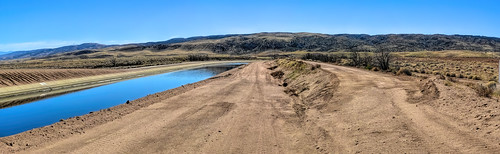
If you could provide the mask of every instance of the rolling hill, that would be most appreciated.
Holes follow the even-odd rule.
[[[110,47],[107,45],[100,44],[94,43],[86,43],[78,45],[73,45],[56,48],[50,49],[40,49],[25,51],[21,51],[11,52],[6,54],[0,55],[0,60],[20,59],[25,58],[40,58],[48,56],[57,54],[62,53],[80,50],[87,49],[99,49],[107,47]]]
[[[0,55],[3,55],[11,53],[12,52],[0,52]]]
[[[190,51],[196,50],[203,51],[210,51],[215,53],[234,54],[246,54],[257,53],[271,50],[286,51],[296,51],[300,50],[325,52],[346,51],[360,51],[358,52],[382,50],[406,52],[427,50],[430,51],[453,50],[488,51],[500,52],[500,38],[465,35],[446,35],[400,34],[378,35],[352,34],[341,34],[333,35],[310,33],[260,33],[249,35],[240,35],[232,36],[216,39],[203,39],[179,43],[165,44],[158,44],[130,47],[121,50],[142,50],[147,49],[159,51],[164,50],[173,50],[178,49]]]
[[[140,51],[157,52],[166,52],[175,50],[188,51],[198,51],[211,52],[219,54],[231,54],[235,55],[252,54],[268,51],[280,51],[284,52],[301,51],[330,52],[344,51],[349,52],[355,51],[362,52],[381,51],[379,50],[405,52],[424,51],[459,50],[500,52],[500,38],[492,37],[465,35],[448,35],[436,34],[432,35],[416,34],[397,34],[377,35],[355,34],[337,34],[333,35],[314,33],[291,33],[277,32],[275,33],[239,34],[223,35],[201,36],[186,38],[176,38],[165,41],[117,45],[112,46],[93,43],[87,43],[79,45],[68,46],[52,49],[43,49],[27,51],[21,51],[0,55],[0,60],[31,58],[56,57],[60,56],[75,55],[84,56],[89,54],[93,54],[105,51],[109,52],[128,53],[136,53],[140,54]]]

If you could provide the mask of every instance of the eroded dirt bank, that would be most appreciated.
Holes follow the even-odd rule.
[[[126,70],[110,69],[0,69],[0,87],[14,86],[19,85],[27,84],[44,82],[57,80],[74,78],[91,76],[104,74],[124,72]]]
[[[443,87],[439,81],[408,79],[398,79],[391,75],[326,64],[311,62],[312,66],[296,61],[279,61],[275,62],[255,62],[243,67],[229,71],[211,79],[152,95],[109,109],[62,121],[53,125],[8,137],[0,138],[0,153],[15,152],[42,153],[221,153],[410,153],[498,153],[500,144],[498,102],[495,100],[475,97],[466,90],[459,91],[452,89],[460,87]],[[434,84],[423,84],[431,81]]]

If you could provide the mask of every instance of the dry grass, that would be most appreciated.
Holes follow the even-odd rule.
[[[491,84],[489,83],[485,85],[483,84],[478,83],[476,84],[469,84],[468,86],[475,90],[478,95],[482,97],[491,97],[494,93],[496,89],[496,84]]]
[[[494,52],[482,52],[472,51],[452,50],[446,50],[444,51],[429,51],[409,52],[397,52],[396,51],[395,56],[401,57],[422,58],[500,58],[500,53]]]
[[[301,75],[307,74],[315,69],[314,67],[310,67],[307,63],[300,61],[292,59],[280,59],[276,60],[276,64],[277,63],[279,67],[286,68],[287,70],[291,70],[290,74],[287,75],[287,79],[289,79],[293,80],[300,76]]]
[[[135,55],[135,53],[129,53],[125,55],[113,53],[111,54],[96,53],[97,55],[83,55],[86,57],[71,57],[71,56],[52,58],[40,59],[26,60],[22,60],[0,61],[0,69],[22,69],[45,68],[67,69],[68,68],[118,68],[133,68],[137,67],[161,65],[171,64],[189,61],[189,54],[178,51],[170,53],[170,55],[165,55],[165,53],[156,53],[156,55]],[[256,57],[246,56],[237,56],[218,54],[206,54],[210,60],[245,60],[256,59]],[[195,52],[199,54],[204,52]]]
[[[451,50],[446,51],[431,51],[409,52],[396,52],[390,53],[395,57],[390,67],[396,74],[401,69],[408,70],[412,73],[416,73],[440,75],[451,77],[481,81],[485,82],[490,81],[498,81],[498,64],[500,57],[500,53],[488,52],[465,51]],[[261,53],[261,56],[266,56],[277,55],[283,57],[302,57],[308,53],[318,53],[337,57],[338,59],[334,64],[350,66],[352,62],[349,58],[350,52],[316,52],[296,51],[294,52],[269,52]],[[373,56],[374,54],[370,52],[361,52],[359,56]],[[372,66],[366,69],[372,69]],[[377,71],[380,68],[376,68]]]
[[[9,61],[0,63],[0,68],[7,69],[21,69],[44,68],[55,68],[59,69],[70,68],[98,68],[121,67],[138,67],[145,66],[162,65],[167,64],[178,63],[182,61],[182,59],[178,59],[162,57],[123,57],[117,58],[110,57],[106,58],[80,59],[41,59],[29,60]]]
[[[465,78],[474,80],[491,81],[498,81],[498,61],[496,62],[485,61],[480,59],[457,59],[435,58],[400,58],[395,61],[393,65],[397,67],[408,69],[412,72],[415,72],[425,74],[430,74],[439,75],[439,74],[450,77]]]

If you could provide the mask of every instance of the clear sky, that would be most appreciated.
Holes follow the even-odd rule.
[[[220,34],[233,34],[267,32],[309,32],[333,34],[343,33],[364,34],[412,33],[435,34],[461,34],[500,37],[500,0],[395,0],[391,1],[365,0],[326,1],[318,0],[210,0],[203,1],[187,0],[12,0],[0,0],[0,51],[7,51],[54,47],[90,42],[109,44],[119,44],[136,42],[161,41],[176,37],[184,37]]]

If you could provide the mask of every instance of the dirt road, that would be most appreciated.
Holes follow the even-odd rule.
[[[391,153],[500,153],[499,145],[498,141],[479,138],[469,131],[459,126],[464,122],[439,112],[426,105],[421,102],[416,102],[408,101],[408,91],[419,91],[417,83],[415,80],[404,81],[396,79],[391,75],[373,72],[352,68],[332,65],[322,64],[322,68],[336,74],[340,81],[339,89],[336,94],[336,99],[331,107],[335,112],[319,114],[320,117],[331,117],[322,119],[320,126],[328,130],[334,138],[344,144],[343,147],[346,152]]]
[[[230,76],[214,81],[181,94],[143,108],[110,122],[94,127],[83,134],[74,136],[25,151],[32,153],[59,153],[63,152],[76,153],[311,153],[481,153],[499,153],[499,142],[477,137],[470,131],[462,128],[459,121],[435,111],[427,105],[408,101],[408,97],[418,97],[418,93],[414,96],[409,96],[408,91],[419,90],[414,80],[405,81],[397,79],[390,75],[334,65],[322,64],[321,68],[338,76],[329,80],[338,80],[338,86],[327,103],[320,106],[304,106],[305,116],[299,116],[297,110],[293,105],[294,99],[284,91],[286,87],[278,86],[281,82],[269,75],[272,71],[267,69],[269,65],[264,62],[255,62],[241,69],[232,71]]]

